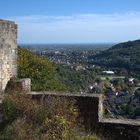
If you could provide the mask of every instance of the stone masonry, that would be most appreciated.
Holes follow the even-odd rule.
[[[9,81],[11,77],[16,77],[17,73],[17,26],[14,22],[2,20],[0,20],[0,95],[3,92],[6,86],[8,81]]]
[[[104,114],[103,101],[103,96],[98,94],[74,94],[68,93],[42,92],[37,92],[33,91],[29,93],[35,101],[36,100],[37,100],[44,104],[52,100],[50,99],[56,97],[54,98],[60,97],[65,99],[66,98],[70,100],[75,100],[75,105],[76,105],[79,112],[79,116],[80,120],[83,120],[81,122],[87,131],[87,132],[96,133],[99,135],[101,135],[104,139],[109,140],[140,140],[140,120],[130,119],[121,119],[105,118]]]

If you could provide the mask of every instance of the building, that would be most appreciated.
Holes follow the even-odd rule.
[[[112,71],[103,71],[104,75],[105,74],[113,75],[115,73]]]

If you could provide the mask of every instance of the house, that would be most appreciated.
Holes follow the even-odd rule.
[[[113,75],[115,73],[112,71],[101,71],[105,74]]]
[[[129,78],[129,82],[132,84],[134,84],[134,78]]]

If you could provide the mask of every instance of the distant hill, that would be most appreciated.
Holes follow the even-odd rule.
[[[140,76],[140,44],[140,40],[136,40],[134,41],[130,41],[122,43],[115,45],[108,49],[94,56],[90,57],[90,59],[92,59],[94,64],[96,64],[109,68],[123,68],[129,71],[129,72],[133,72],[138,76]]]

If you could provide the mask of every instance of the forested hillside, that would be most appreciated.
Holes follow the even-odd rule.
[[[32,54],[31,52],[25,49],[18,48],[18,77],[21,78],[31,78],[32,84],[32,90],[37,90],[35,91],[44,90],[48,90],[65,91],[66,89],[66,87],[59,82],[56,76],[55,66],[50,62],[45,59]]]
[[[133,74],[131,75],[137,75],[135,76],[140,77],[140,71],[139,73],[140,67],[140,40],[135,40],[137,41],[130,41],[123,43],[118,44],[114,46],[109,49],[102,52],[101,53],[94,56],[90,57],[90,59],[93,59],[92,63],[102,66],[112,68],[123,68],[127,70],[129,72]]]
[[[95,78],[95,72],[93,71],[87,71],[81,70],[83,71],[77,71],[61,65],[57,65],[51,62],[50,62],[44,58],[37,56],[33,54],[29,51],[25,49],[19,48],[18,51],[18,77],[21,78],[31,78],[32,84],[32,90],[39,91],[63,91],[74,92],[85,91],[90,84],[94,82]]]
[[[61,83],[65,84],[70,92],[79,91],[86,91],[89,86],[89,85],[94,83],[96,79],[96,76],[95,71],[84,70],[78,71],[69,68],[64,66],[58,65],[56,70],[57,72],[57,76],[59,80]]]

